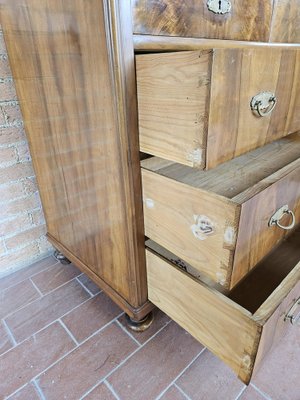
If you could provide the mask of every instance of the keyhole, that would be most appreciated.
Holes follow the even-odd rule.
[[[222,11],[222,0],[219,0],[219,11]]]

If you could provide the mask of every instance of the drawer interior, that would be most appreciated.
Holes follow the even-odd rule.
[[[291,135],[222,164],[211,170],[207,171],[202,171],[186,166],[156,157],[151,157],[141,162],[142,167],[157,173],[161,175],[178,181],[196,188],[202,189],[230,199],[239,203],[245,200],[243,193],[246,192],[260,182],[281,170],[283,174],[277,175],[276,180],[286,175],[290,170],[287,166],[299,160],[300,154],[300,133],[296,133]],[[274,182],[272,180],[268,180],[264,188]]]
[[[254,315],[265,302],[269,299],[273,292],[279,289],[281,284],[284,280],[291,272],[300,261],[300,227],[299,227],[287,238],[255,267],[237,286],[226,295],[232,301]],[[146,246],[152,250],[170,261],[174,266],[178,267],[200,283],[204,283],[214,289],[221,291],[221,286],[208,280],[203,278],[200,273],[188,264],[178,259],[176,256],[165,250],[151,240],[146,240]],[[274,303],[274,308],[279,304]]]

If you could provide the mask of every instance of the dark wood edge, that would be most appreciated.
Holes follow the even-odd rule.
[[[165,36],[141,35],[134,34],[133,37],[134,48],[136,52],[152,52],[175,51],[187,51],[212,48],[271,48],[300,50],[300,44],[287,43],[252,42],[227,40],[193,38],[189,38]]]
[[[73,263],[93,281],[125,312],[132,318],[136,320],[141,320],[156,307],[148,300],[138,308],[133,307],[121,296],[102,279],[90,269],[77,257],[64,246],[54,238],[51,234],[47,233],[47,237],[54,247],[60,251]]]

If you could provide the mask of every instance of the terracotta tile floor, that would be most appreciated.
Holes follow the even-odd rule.
[[[71,264],[63,266],[50,257],[0,280],[0,399],[37,400],[85,399],[90,400],[159,400],[264,400],[300,400],[300,329],[293,329],[268,358],[258,374],[247,389],[225,365],[181,328],[160,311],[155,311],[155,322],[148,331],[139,334],[126,331],[123,312],[84,275]]]

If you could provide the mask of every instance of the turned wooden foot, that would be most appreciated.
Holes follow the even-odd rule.
[[[141,320],[136,320],[130,317],[129,315],[125,314],[127,326],[130,329],[136,332],[143,332],[147,330],[151,325],[154,319],[153,314],[151,311],[148,315]]]
[[[54,256],[56,259],[56,260],[60,262],[61,264],[66,265],[71,263],[71,261],[63,255],[60,251],[56,250],[55,249]]]

